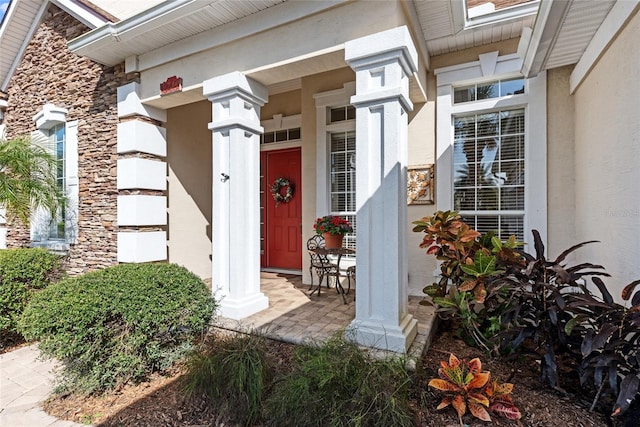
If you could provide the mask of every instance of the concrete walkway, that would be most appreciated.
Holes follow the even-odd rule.
[[[41,403],[47,399],[53,388],[51,371],[55,368],[55,362],[38,360],[39,352],[36,345],[33,345],[0,355],[0,426],[5,427],[69,427],[82,425],[67,421],[59,420],[45,413]]]

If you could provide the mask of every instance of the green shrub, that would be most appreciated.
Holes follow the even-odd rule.
[[[32,293],[47,286],[61,276],[61,257],[40,248],[29,248],[25,249],[0,250],[0,334],[16,332],[17,321],[24,309]]]
[[[20,321],[20,329],[27,340],[40,340],[39,347],[45,356],[55,357],[63,363],[62,379],[64,388],[74,392],[89,393],[102,391],[130,382],[140,382],[151,373],[164,371],[189,350],[194,339],[207,328],[216,305],[202,280],[183,267],[169,264],[123,264],[61,281],[36,294],[26,308]]]
[[[236,422],[246,426],[254,425],[261,415],[263,398],[273,376],[274,369],[273,364],[266,347],[265,338],[255,335],[227,335],[218,337],[208,346],[208,350],[192,354],[188,362],[188,369],[185,378],[185,390],[187,394],[202,393],[208,396],[212,405],[222,414]]]
[[[299,366],[289,375],[275,385],[266,402],[265,408],[269,425],[278,426],[316,426],[320,425],[343,426],[413,426],[413,419],[408,404],[408,387],[410,379],[401,358],[392,358],[381,360],[374,359],[367,353],[360,350],[356,345],[337,336],[319,346],[302,346],[297,350],[296,355]]]

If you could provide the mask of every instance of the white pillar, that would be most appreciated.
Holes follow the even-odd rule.
[[[408,123],[407,114],[413,107],[408,94],[408,79],[417,68],[417,53],[406,27],[400,27],[347,42],[345,48],[345,59],[356,72],[356,94],[350,100],[356,108],[357,261],[356,316],[350,327],[352,339],[362,345],[400,352],[407,351],[417,332],[417,321],[408,312],[408,288],[406,183],[408,142]]]
[[[232,319],[242,319],[268,307],[268,299],[260,290],[260,260],[259,137],[263,130],[260,124],[260,107],[268,100],[268,93],[265,87],[238,72],[234,72],[205,81],[203,85],[203,92],[212,103],[212,121],[209,125],[213,142],[212,275],[214,295],[220,299],[221,315]]]

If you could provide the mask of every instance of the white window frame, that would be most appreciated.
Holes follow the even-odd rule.
[[[541,72],[537,77],[525,79],[525,94],[453,104],[455,87],[517,77],[523,77],[521,73],[522,59],[516,54],[498,56],[498,51],[480,55],[478,61],[433,70],[437,80],[437,101],[436,128],[437,136],[436,151],[437,157],[436,182],[437,206],[439,210],[453,210],[453,180],[454,176],[453,159],[454,140],[453,117],[508,109],[525,108],[525,211],[523,225],[524,242],[532,245],[532,229],[538,230],[543,241],[547,241],[547,221],[546,102],[546,72]]]
[[[38,141],[50,140],[49,130],[60,124],[65,124],[65,151],[64,155],[65,167],[65,178],[64,176],[66,201],[65,222],[65,239],[51,239],[46,235],[39,234],[38,230],[43,229],[40,222],[45,214],[39,211],[33,212],[30,230],[31,246],[43,247],[57,251],[67,251],[70,244],[77,244],[78,226],[78,208],[79,204],[78,171],[78,120],[67,121],[67,109],[58,108],[51,104],[47,104],[33,119],[36,124],[37,130],[31,134]]]
[[[331,108],[336,108],[350,105],[350,99],[355,93],[355,82],[347,82],[341,89],[315,94],[314,96],[316,107],[316,213],[318,217],[330,214],[330,173],[329,169],[330,143],[330,134],[334,132],[356,131],[355,120],[347,120],[335,123],[330,123],[330,118],[328,113]]]
[[[346,82],[341,89],[319,93],[313,95],[316,107],[316,217],[329,215],[331,211],[330,196],[331,192],[330,175],[330,143],[331,133],[356,131],[356,119],[330,123],[330,109],[351,105],[351,98],[356,92],[356,82]],[[341,270],[355,264],[355,258],[345,257],[341,263]]]

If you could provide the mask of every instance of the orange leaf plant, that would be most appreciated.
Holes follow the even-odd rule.
[[[436,409],[440,410],[450,405],[456,410],[461,426],[463,425],[462,417],[468,409],[471,414],[483,421],[491,421],[489,411],[502,415],[509,419],[518,419],[522,416],[511,400],[510,394],[514,385],[509,383],[500,384],[496,381],[490,383],[490,372],[482,372],[482,366],[479,358],[475,358],[470,361],[458,359],[454,354],[450,354],[448,363],[443,360],[438,371],[439,378],[431,379],[428,385],[446,394]]]

